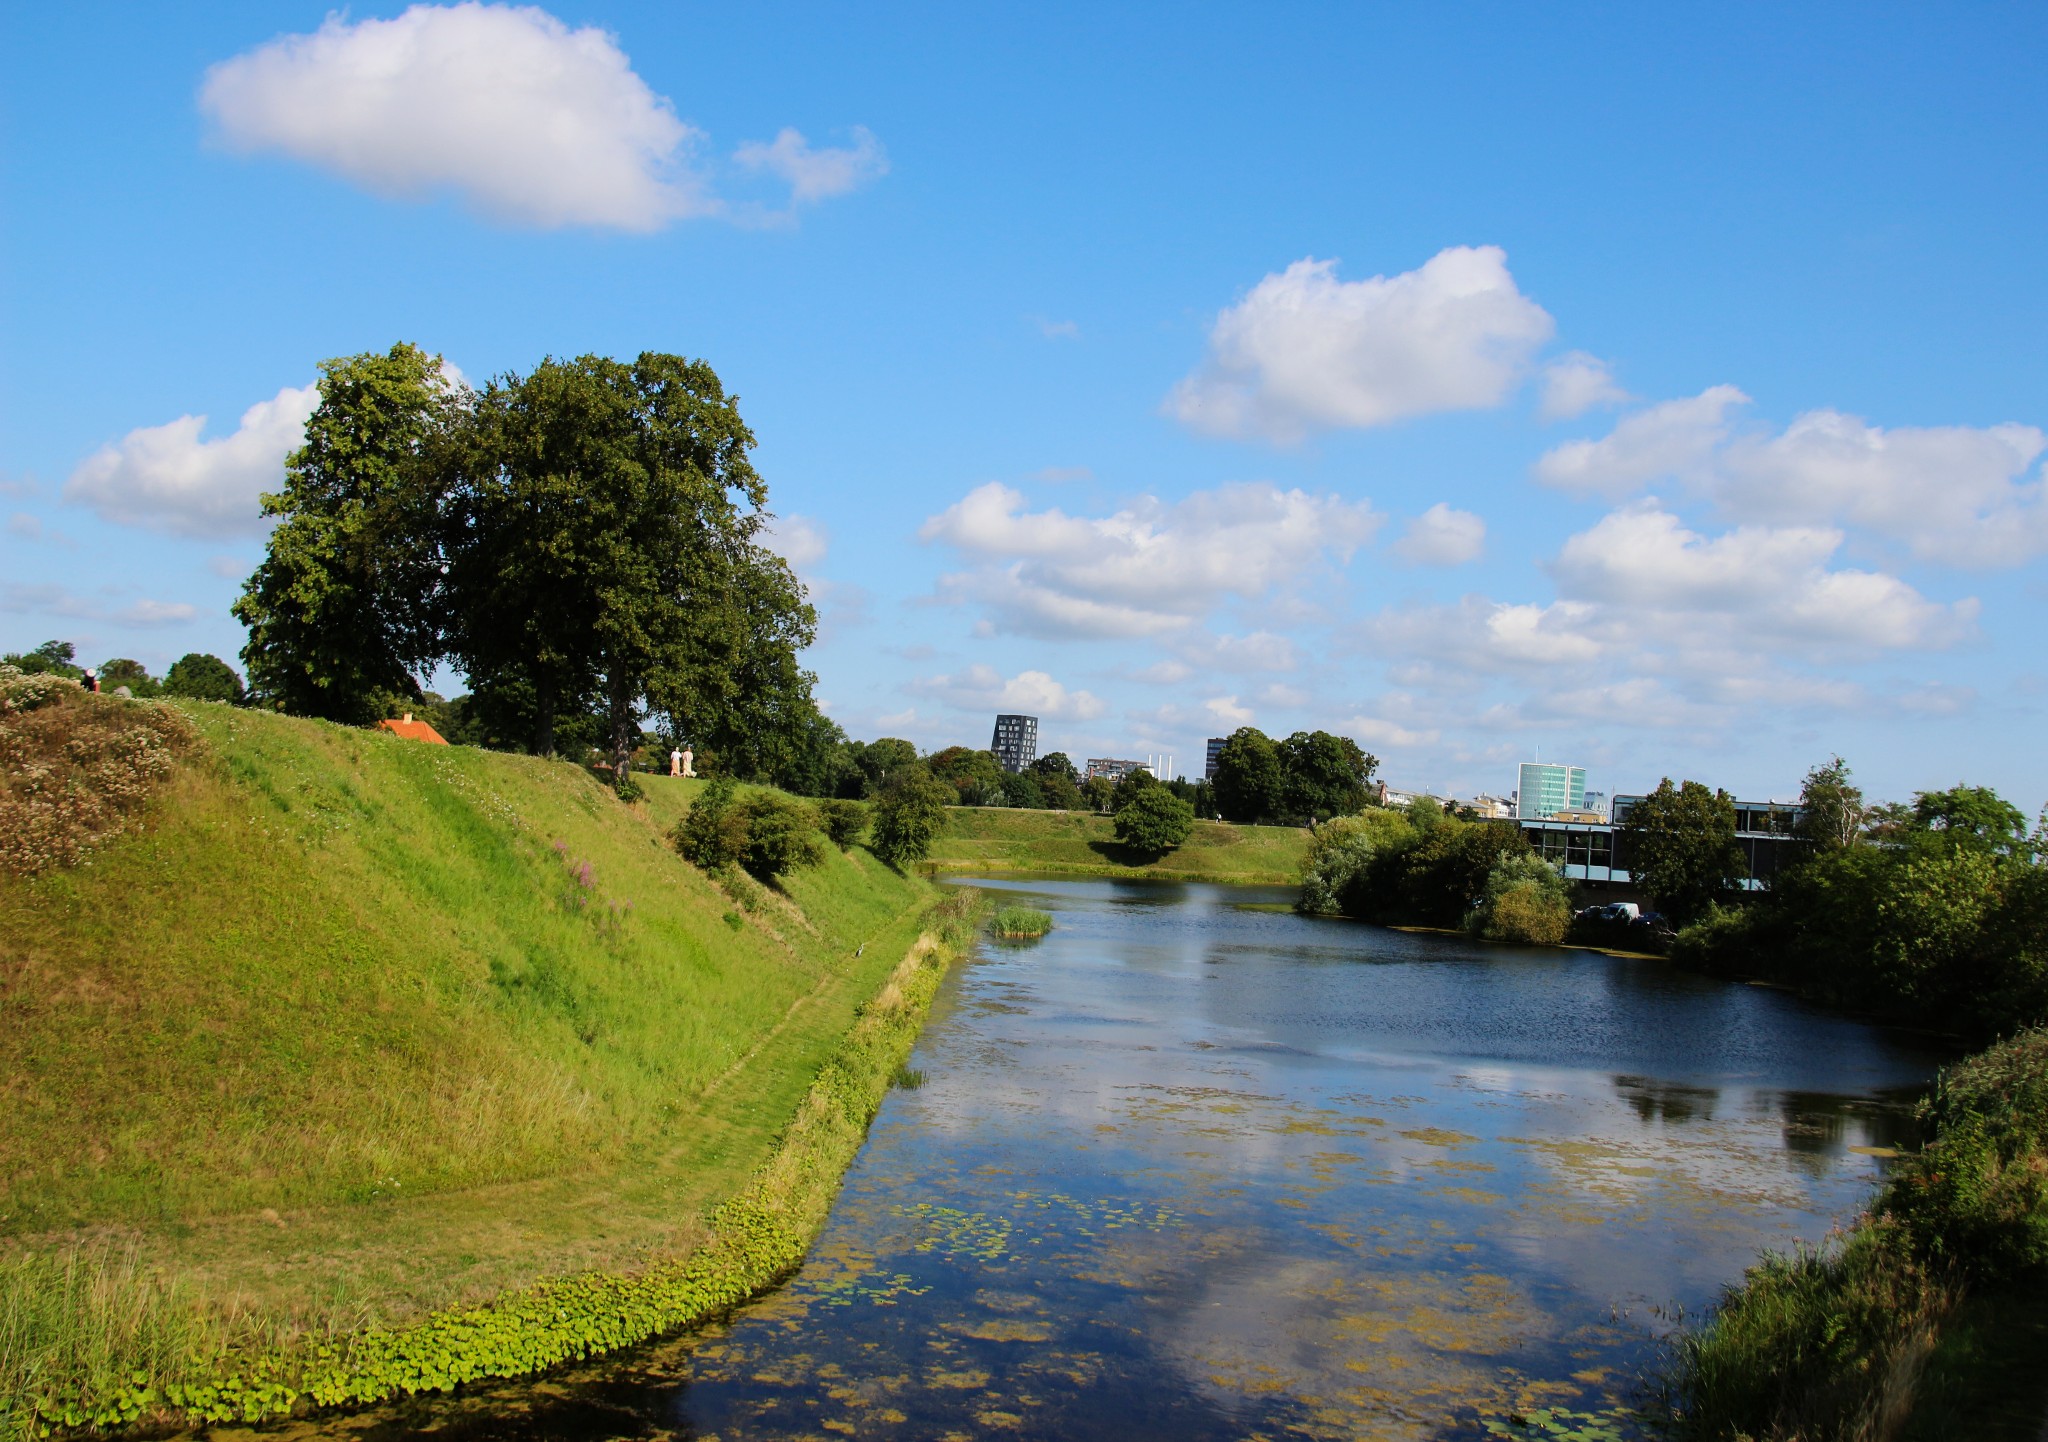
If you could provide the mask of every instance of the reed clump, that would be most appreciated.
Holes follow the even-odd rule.
[[[1052,928],[1053,920],[1050,914],[1044,911],[1016,904],[1007,904],[997,909],[990,921],[990,934],[1003,939],[1035,939],[1046,935]]]

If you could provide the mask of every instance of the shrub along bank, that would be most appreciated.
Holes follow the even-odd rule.
[[[1674,1403],[1678,1435],[1698,1439],[1805,1439],[1809,1442],[1890,1438],[2036,1439],[2048,1397],[2038,1358],[2048,1325],[2038,1293],[2048,1274],[2048,1030],[2035,1028],[1947,1070],[1921,1108],[1930,1141],[1900,1163],[1866,1216],[1843,1237],[1817,1250],[1767,1258],[1727,1295],[1705,1325],[1680,1339]]]
[[[1404,809],[1370,808],[1356,815],[1338,817],[1317,828],[1309,850],[1297,909],[1307,914],[1338,915],[1388,924],[1467,929],[1492,941],[1552,944],[1563,940],[1571,922],[1569,888],[1556,868],[1534,855],[1521,831],[1511,823],[1463,821],[1423,798]]]
[[[199,704],[174,710],[193,738],[141,811],[78,866],[0,876],[0,1065],[11,1099],[0,1126],[0,1437],[48,1422],[175,1413],[247,1416],[531,1367],[630,1339],[736,1300],[795,1259],[910,1036],[945,950],[967,935],[957,918],[922,921],[936,894],[860,849],[827,846],[742,913],[665,840],[700,783],[651,778],[644,803],[629,808],[576,767]],[[67,690],[51,704],[79,709],[76,736],[124,733],[147,706]],[[0,717],[8,775],[20,769],[38,709]]]

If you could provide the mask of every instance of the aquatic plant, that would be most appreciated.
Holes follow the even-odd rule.
[[[1006,904],[995,912],[990,923],[990,934],[1005,939],[1034,939],[1044,936],[1052,929],[1053,921],[1050,913],[1017,904]]]

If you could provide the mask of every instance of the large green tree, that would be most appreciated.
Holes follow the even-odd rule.
[[[666,718],[668,735],[713,751],[737,774],[766,775],[793,761],[818,717],[795,653],[815,634],[815,616],[788,565],[760,544],[767,488],[748,457],[755,439],[709,365],[661,353],[644,353],[631,364],[596,356],[544,361],[528,374],[495,380],[479,397],[450,510],[448,588],[454,603],[453,653],[477,686],[521,681],[533,692],[535,750],[552,751],[556,718],[593,702],[605,718],[605,744],[616,776],[624,776],[650,710]]]
[[[1217,807],[1225,820],[1238,823],[1252,823],[1281,816],[1286,804],[1286,772],[1276,745],[1258,729],[1247,726],[1234,731],[1219,750],[1213,780]]]
[[[1276,746],[1284,774],[1284,806],[1290,817],[1312,823],[1332,817],[1356,813],[1366,805],[1366,788],[1378,761],[1349,738],[1320,731],[1296,732]]]
[[[1735,839],[1734,801],[1728,794],[1689,780],[1676,787],[1667,776],[1655,791],[1635,804],[1620,826],[1631,875],[1675,924],[1684,924],[1701,916],[1713,902],[1726,897],[1747,872],[1743,854]]]
[[[207,653],[187,653],[170,667],[161,687],[163,693],[170,696],[238,704],[244,700],[244,685],[242,679],[224,660]]]
[[[447,381],[439,358],[403,342],[383,354],[367,353],[322,363],[319,404],[306,426],[304,444],[287,458],[282,489],[263,495],[263,515],[279,518],[262,561],[232,609],[250,635],[242,655],[257,696],[291,712],[364,725],[380,716],[384,694],[421,695],[418,678],[441,655],[444,604],[440,496],[450,448],[463,429],[468,393]]]

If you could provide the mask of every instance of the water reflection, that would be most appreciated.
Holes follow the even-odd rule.
[[[1857,1208],[1908,1123],[1899,1098],[1926,1078],[1935,1059],[1865,1026],[1816,1014],[1777,992],[1686,977],[1658,964],[1576,952],[1506,949],[1245,908],[1287,895],[1195,885],[1002,883],[1056,914],[1053,934],[1030,946],[993,948],[955,974],[912,1061],[930,1080],[888,1099],[815,1252],[791,1284],[722,1325],[580,1373],[352,1425],[496,1435],[738,1437],[1002,1435],[1074,1438],[1479,1437],[1486,1417],[1548,1403],[1609,1410],[1654,1354],[1658,1305],[1702,1306],[1764,1246],[1814,1239]]]

